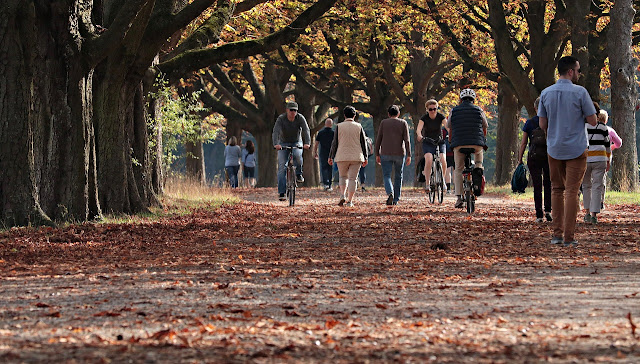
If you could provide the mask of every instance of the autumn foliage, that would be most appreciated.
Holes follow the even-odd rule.
[[[578,223],[578,247],[570,248],[549,245],[550,224],[534,224],[533,204],[493,195],[481,197],[473,216],[453,207],[453,198],[447,197],[443,205],[431,205],[419,190],[405,189],[399,205],[387,207],[381,190],[358,191],[354,208],[337,207],[337,196],[315,189],[301,189],[295,208],[276,201],[274,188],[235,191],[244,202],[133,224],[80,224],[63,228],[13,229],[0,233],[0,360],[4,362],[71,361],[85,362],[162,361],[236,362],[240,361],[315,362],[393,361],[404,362],[520,362],[525,361],[594,362],[633,362],[638,359],[636,331],[639,284],[634,266],[638,256],[638,206],[608,206],[595,226]]]

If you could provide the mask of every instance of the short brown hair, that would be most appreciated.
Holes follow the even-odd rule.
[[[436,105],[437,108],[438,104],[437,100],[433,99],[430,99],[425,102],[425,107],[427,108],[431,105]]]

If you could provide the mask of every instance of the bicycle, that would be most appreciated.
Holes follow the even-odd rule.
[[[435,146],[435,153],[433,153],[433,161],[431,171],[430,180],[430,184],[429,199],[430,203],[434,203],[437,195],[438,203],[442,204],[444,196],[444,182],[442,165],[440,159],[440,155],[439,146],[445,143],[442,139],[435,140],[431,138],[427,137],[423,137],[427,142]]]
[[[475,210],[475,202],[476,196],[474,192],[475,188],[473,180],[473,172],[475,165],[471,160],[471,154],[475,154],[475,148],[462,148],[458,151],[465,155],[465,165],[464,169],[462,173],[463,181],[463,193],[462,197],[464,202],[466,206],[467,213],[472,214]]]
[[[303,149],[302,147],[294,146],[281,146],[282,150],[290,150],[286,166],[286,194],[289,202],[289,206],[294,206],[295,202],[297,184],[297,180],[295,171],[295,167],[293,159],[293,149]]]

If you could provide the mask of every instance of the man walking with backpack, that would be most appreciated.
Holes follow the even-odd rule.
[[[536,216],[536,222],[541,223],[545,217],[547,221],[552,221],[551,210],[551,181],[549,171],[549,166],[547,154],[546,135],[539,125],[539,118],[537,115],[527,121],[522,129],[523,132],[518,161],[521,165],[523,162],[523,157],[527,144],[529,144],[529,149],[527,163],[533,185],[534,193],[534,200]],[[537,98],[534,103],[536,114],[538,109],[540,98]],[[544,197],[544,212],[543,209],[543,195]]]
[[[585,122],[595,127],[597,123],[595,107],[587,91],[584,87],[575,84],[578,80],[581,72],[578,60],[571,56],[566,56],[559,59],[557,67],[559,78],[555,84],[544,89],[541,94],[538,112],[540,127],[547,132],[547,148],[552,191],[553,227],[552,244],[564,243],[565,247],[578,244],[574,236],[578,207],[578,194],[587,166],[587,153],[588,143]]]

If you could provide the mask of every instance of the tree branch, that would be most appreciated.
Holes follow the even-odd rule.
[[[82,51],[90,69],[94,66],[110,53],[114,51],[122,42],[129,31],[132,27],[141,11],[148,5],[151,0],[131,0],[126,2],[119,10],[113,22],[106,31],[99,36],[86,40],[83,45]]]
[[[168,76],[169,80],[176,80],[193,71],[204,68],[212,64],[220,63],[227,60],[242,58],[257,54],[269,52],[275,50],[282,45],[294,42],[306,28],[310,24],[321,16],[334,5],[337,0],[324,0],[316,3],[308,8],[301,14],[288,26],[278,31],[260,39],[242,41],[225,44],[216,48],[188,51],[168,61],[162,63],[157,66],[157,69]]]

